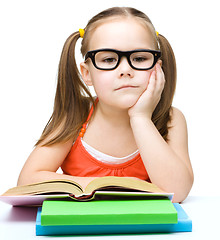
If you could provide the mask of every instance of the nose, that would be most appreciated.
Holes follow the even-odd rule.
[[[130,66],[128,61],[126,57],[122,57],[121,59],[118,67],[119,71],[120,77],[129,76],[129,77],[133,77],[133,68]]]

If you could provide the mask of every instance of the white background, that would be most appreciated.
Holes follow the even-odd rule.
[[[219,164],[220,157],[219,150],[220,118],[219,109],[220,95],[219,56],[220,52],[219,47],[220,40],[219,27],[220,18],[218,1],[187,0],[183,1],[167,0],[148,1],[118,0],[105,1],[101,0],[84,1],[64,0],[60,1],[54,0],[8,0],[0,2],[0,194],[9,188],[15,186],[20,170],[40,135],[52,112],[56,85],[56,80],[59,58],[65,40],[71,33],[85,27],[89,19],[99,12],[109,7],[118,6],[130,6],[141,10],[149,16],[158,32],[165,36],[170,42],[176,55],[178,74],[177,88],[173,104],[183,112],[187,120],[189,137],[189,151],[195,175],[195,182],[190,195],[196,195],[201,194],[220,195],[218,174],[220,169]]]

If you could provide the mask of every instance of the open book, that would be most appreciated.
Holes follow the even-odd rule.
[[[33,199],[32,205],[36,203],[40,204],[46,199],[51,198],[66,197],[70,197],[76,200],[82,201],[89,200],[93,199],[96,195],[127,196],[158,196],[167,197],[172,199],[173,195],[172,193],[167,193],[165,192],[155,185],[146,181],[133,178],[125,177],[105,176],[107,177],[100,177],[93,180],[83,189],[78,183],[70,180],[63,179],[40,182],[27,185],[19,186],[10,189],[0,196],[0,200],[8,203],[14,205],[28,205],[25,203],[22,204],[26,198],[27,201]]]

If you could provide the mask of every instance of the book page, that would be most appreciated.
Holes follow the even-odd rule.
[[[125,177],[120,177],[110,176],[106,176],[108,177],[104,177],[98,178],[89,183],[86,188],[84,192],[86,194],[90,194],[94,191],[104,187],[123,187],[125,188],[137,190],[150,192],[165,193],[165,192],[155,185],[146,181],[133,178]]]
[[[71,181],[63,179],[58,179],[60,180],[54,180],[36,183],[27,185],[19,186],[12,188],[5,192],[2,196],[24,195],[34,195],[48,193],[70,193],[78,195],[82,194],[82,189],[80,185],[78,183]]]

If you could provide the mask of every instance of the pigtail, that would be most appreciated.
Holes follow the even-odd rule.
[[[76,43],[80,36],[79,32],[76,32],[69,36],[64,45],[61,56],[59,65],[57,86],[55,98],[54,105],[53,113],[44,130],[39,140],[35,145],[43,144],[43,146],[48,146],[59,142],[63,142],[67,141],[72,138],[74,140],[77,136],[82,125],[86,120],[88,114],[90,102],[94,102],[90,92],[81,80],[81,76],[78,69],[75,58],[75,47]]]
[[[161,98],[157,106],[154,111],[152,116],[152,120],[160,133],[165,140],[167,141],[168,129],[168,123],[170,122],[171,118],[170,114],[171,110],[171,107],[175,91],[176,85],[176,62],[174,54],[172,48],[167,39],[163,36],[159,34],[158,37],[160,48],[162,54],[161,58],[162,62],[162,68],[165,75],[165,80],[166,80],[163,92],[162,93]]]

